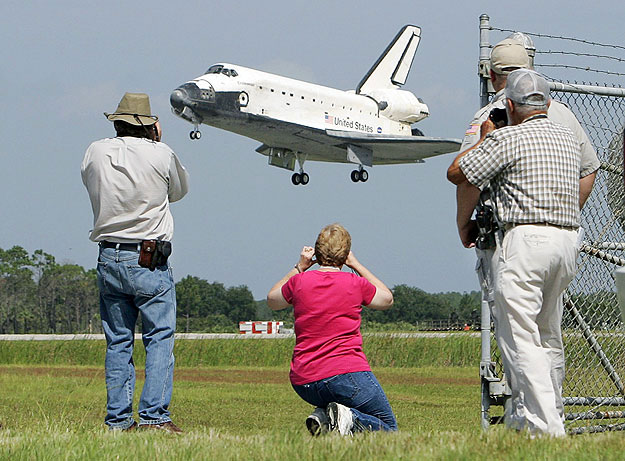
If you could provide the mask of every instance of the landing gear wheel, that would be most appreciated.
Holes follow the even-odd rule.
[[[352,181],[355,183],[360,181],[360,172],[357,170],[353,170],[350,176]]]
[[[196,139],[200,139],[201,137],[201,132],[197,130],[192,130],[189,135],[192,140]]]
[[[309,183],[309,179],[310,179],[308,174],[304,172],[300,173],[294,173],[291,178],[292,183],[295,185],[306,185]]]
[[[365,169],[361,170],[359,174],[361,183],[362,182],[366,182],[368,179],[368,173]]]

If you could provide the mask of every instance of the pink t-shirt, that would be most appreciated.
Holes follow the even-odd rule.
[[[370,304],[376,292],[376,287],[364,278],[352,273],[336,271],[325,272],[316,270],[294,275],[282,288],[282,294],[287,302],[294,306],[296,343],[291,363],[290,377],[292,384],[302,385],[339,374],[371,370],[362,347],[362,339],[360,331],[361,317],[361,306]]]

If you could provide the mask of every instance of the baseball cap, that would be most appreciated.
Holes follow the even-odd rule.
[[[509,38],[507,38],[495,45],[491,52],[490,61],[490,68],[496,73],[506,75],[512,71],[521,68],[530,68],[530,63],[529,58],[526,50],[523,44],[517,40]]]
[[[519,69],[512,72],[508,75],[504,93],[507,98],[519,104],[537,106],[543,106],[547,104],[550,98],[549,93],[549,85],[545,79],[535,71],[527,69]]]
[[[505,38],[515,40],[519,42],[523,45],[526,50],[535,50],[535,47],[533,41],[530,36],[522,32],[514,32],[507,37]]]

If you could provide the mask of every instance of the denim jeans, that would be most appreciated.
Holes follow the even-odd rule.
[[[303,385],[293,385],[295,392],[305,401],[315,406],[325,408],[330,402],[336,402],[350,408],[354,418],[354,432],[386,430],[384,431],[397,431],[397,424],[395,416],[385,394],[373,373],[368,371],[341,374]]]
[[[173,387],[174,357],[173,353],[176,316],[175,287],[170,267],[165,265],[156,268],[153,272],[138,265],[139,252],[119,250],[112,248],[100,248],[97,272],[97,278],[100,295],[100,312],[107,345],[105,362],[107,397],[107,412],[105,423],[112,429],[125,429],[134,423],[132,406],[135,383],[135,369],[132,357],[134,342],[134,331],[139,312],[142,317],[142,338],[146,352],[145,381],[139,404],[139,424],[158,424],[171,421],[169,408]]]

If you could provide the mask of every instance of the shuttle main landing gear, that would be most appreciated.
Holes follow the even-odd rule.
[[[296,158],[299,165],[299,172],[292,175],[291,180],[294,185],[307,185],[310,179],[308,174],[304,172],[303,167],[304,163],[306,159],[305,155],[299,153],[295,153]]]
[[[352,171],[350,176],[352,181],[356,183],[357,182],[366,182],[368,179],[368,173],[361,165],[358,170],[354,170]]]
[[[309,176],[306,172],[302,172],[300,173],[294,173],[291,178],[292,183],[295,185],[307,185],[309,181]]]

